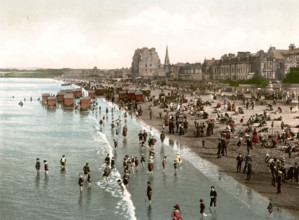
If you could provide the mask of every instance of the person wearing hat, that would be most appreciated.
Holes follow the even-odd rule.
[[[35,167],[38,174],[40,171],[40,161],[38,157],[36,160],[36,164]]]
[[[174,210],[171,215],[172,219],[175,220],[182,220],[180,210],[179,204],[178,206],[177,202],[174,206]]]
[[[65,155],[62,155],[62,157],[60,161],[61,165],[61,169],[64,169],[66,165],[66,160]]]
[[[215,190],[214,186],[211,186],[210,197],[211,198],[210,203],[210,209],[214,203],[214,208],[216,208],[216,202],[217,192]]]
[[[44,162],[44,167],[45,173],[47,176],[48,172],[48,165],[47,160],[42,161]]]

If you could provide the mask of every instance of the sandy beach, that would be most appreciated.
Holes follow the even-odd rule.
[[[256,104],[254,110],[248,109],[243,105],[241,100],[233,100],[226,99],[231,102],[235,102],[237,108],[242,107],[245,114],[232,115],[232,112],[227,112],[233,117],[236,125],[236,130],[229,140],[227,156],[221,158],[217,158],[217,143],[221,131],[225,130],[225,124],[215,123],[214,134],[209,137],[205,137],[206,143],[206,147],[202,148],[202,138],[194,137],[194,116],[187,115],[187,119],[189,124],[188,130],[183,136],[176,133],[171,135],[168,131],[168,126],[164,129],[166,136],[176,141],[180,142],[181,145],[186,146],[203,158],[218,166],[220,170],[259,193],[272,200],[274,204],[287,210],[299,219],[299,185],[288,180],[282,183],[282,192],[280,195],[276,193],[277,191],[276,187],[272,186],[272,178],[270,170],[265,162],[265,158],[267,153],[272,157],[281,159],[283,157],[286,159],[285,166],[287,170],[297,162],[299,157],[298,153],[292,153],[292,158],[289,158],[288,154],[280,149],[282,145],[279,143],[277,148],[262,148],[260,143],[254,145],[250,153],[253,161],[253,169],[251,182],[246,180],[246,174],[236,172],[237,163],[236,158],[240,152],[244,158],[247,154],[247,149],[245,140],[243,140],[242,146],[238,148],[237,143],[239,139],[236,134],[238,130],[246,128],[239,122],[242,116],[245,123],[252,114],[262,114],[267,109],[267,105],[262,105]],[[146,102],[138,105],[142,108],[143,113],[140,119],[152,127],[161,131],[166,113],[162,107],[157,106],[153,106],[151,102]],[[271,112],[267,110],[272,119],[282,116],[284,123],[290,125],[294,133],[299,132],[296,127],[299,123],[299,119],[294,119],[299,113],[291,113],[289,106],[278,102]],[[221,112],[223,115],[226,111],[223,107],[223,98],[219,97],[213,101],[211,95],[199,96],[204,100],[213,102],[211,106],[205,106],[205,111],[209,113],[209,118],[216,118],[216,113],[213,113],[217,103],[222,103]],[[274,121],[274,126],[273,131],[269,129],[269,134],[277,131],[281,131],[280,125],[281,121]],[[159,96],[160,90],[157,89],[152,91],[151,95]],[[276,113],[278,105],[282,107],[282,114]],[[185,94],[188,100],[193,99],[194,101],[196,97]],[[152,110],[152,120],[150,120],[149,109],[150,105]],[[200,118],[198,122],[205,122],[208,120]],[[267,121],[267,126],[271,128],[271,122]],[[176,115],[174,111],[168,114]],[[161,119],[159,113],[163,113]],[[165,94],[169,92],[164,90]],[[252,137],[252,131],[249,136]],[[257,127],[256,123],[253,127]],[[243,162],[242,171],[244,166]]]

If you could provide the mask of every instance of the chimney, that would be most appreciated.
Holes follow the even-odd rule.
[[[289,51],[296,49],[295,48],[295,44],[290,44],[289,47]]]

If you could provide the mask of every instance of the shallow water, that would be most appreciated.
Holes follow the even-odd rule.
[[[121,116],[124,125],[124,112],[115,109],[112,117],[111,110],[112,104],[102,99],[96,99],[103,111],[80,112],[75,110],[53,109],[46,109],[37,99],[44,92],[55,94],[61,89],[71,88],[72,86],[62,87],[61,82],[47,79],[12,79],[2,78],[0,82],[0,170],[2,176],[0,183],[0,202],[1,210],[0,219],[159,219],[169,219],[175,202],[180,203],[183,219],[199,219],[199,199],[204,199],[206,206],[206,219],[267,219],[267,210],[268,200],[225,175],[220,173],[216,167],[168,138],[162,145],[159,140],[156,145],[154,168],[154,175],[148,176],[146,167],[139,166],[139,171],[135,174],[131,173],[129,187],[125,197],[121,199],[121,192],[116,180],[123,175],[122,161],[125,154],[137,156],[140,160],[141,152],[148,158],[148,147],[144,148],[139,147],[138,134],[141,129],[150,130],[148,126],[134,118],[127,117],[128,136],[124,138],[120,131],[118,136],[114,135],[116,128],[112,130],[110,125],[112,120]],[[92,188],[88,190],[86,181],[82,193],[79,192],[78,181],[78,176],[86,162],[89,162],[92,176]],[[107,153],[114,154],[116,163],[116,169],[112,171],[108,185],[101,179],[104,168],[104,159]],[[214,185],[218,194],[217,201],[217,211],[209,210],[209,194],[211,185]],[[49,174],[44,176],[43,164],[39,176],[35,170],[35,160],[38,156],[42,162],[45,158],[49,164]],[[278,208],[274,208],[274,219],[296,219],[288,213]],[[146,195],[147,181],[151,181],[153,190],[152,205],[148,206]],[[173,162],[178,151],[182,154],[183,163],[176,173],[173,168]],[[66,171],[61,171],[59,161],[63,153],[67,157]],[[162,173],[162,157],[167,156],[166,172]],[[105,114],[106,118],[104,125],[100,126],[98,122]],[[114,137],[118,142],[118,149],[112,149]],[[24,103],[23,107],[17,105],[21,99]],[[157,131],[152,130],[152,134],[159,135]],[[110,113],[104,113],[107,106]]]

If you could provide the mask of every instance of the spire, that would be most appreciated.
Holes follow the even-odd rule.
[[[164,64],[166,67],[166,65],[170,65],[169,57],[168,52],[168,46],[166,46],[166,52]]]

